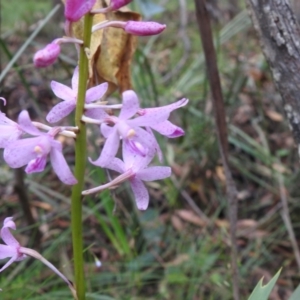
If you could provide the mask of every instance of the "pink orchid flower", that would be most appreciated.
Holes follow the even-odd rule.
[[[24,260],[27,256],[33,257],[39,260],[47,266],[66,282],[69,287],[74,295],[76,295],[76,292],[74,288],[72,283],[51,263],[44,258],[41,254],[32,249],[22,247],[12,234],[9,229],[16,230],[16,226],[14,221],[12,217],[8,217],[4,220],[0,235],[5,244],[0,244],[0,259],[10,258],[4,266],[0,269],[0,273],[1,272],[11,265],[14,262],[20,261]]]
[[[6,245],[0,244],[0,259],[10,258],[10,260],[0,269],[0,273],[1,272],[12,264],[13,262],[18,261],[24,260],[26,257],[26,255],[20,251],[21,246],[11,233],[9,229],[11,229],[15,230],[16,228],[15,223],[12,221],[13,217],[9,217],[4,220],[3,226],[1,230],[1,237],[3,241],[4,241]]]
[[[94,5],[96,1],[97,0],[66,0],[65,5],[65,13],[64,11],[65,16],[68,21],[75,22],[77,21],[91,10]]]
[[[62,144],[58,141],[54,140],[55,135],[61,130],[57,128],[52,129],[47,133],[41,132],[33,125],[27,111],[22,111],[19,116],[18,123],[21,129],[25,132],[36,137],[29,138],[13,141],[6,145],[4,152],[4,159],[11,168],[18,168],[27,165],[25,170],[27,174],[31,173],[43,171],[46,165],[48,153],[49,153],[52,166],[59,179],[66,184],[72,185],[77,183],[76,179],[73,175],[62,153]]]
[[[63,99],[64,101],[57,104],[51,109],[46,118],[49,123],[54,123],[60,121],[64,117],[68,115],[75,109],[77,100],[78,86],[78,67],[76,67],[73,74],[72,81],[72,88],[55,81],[51,81],[51,87],[55,95],[59,98]],[[108,83],[104,83],[94,87],[87,90],[86,95],[85,103],[90,103],[102,98],[106,92],[108,87]],[[87,115],[92,117],[95,115],[89,115],[87,111]],[[98,113],[102,109],[97,109]]]
[[[122,174],[108,183],[92,189],[83,191],[82,195],[87,195],[93,193],[101,191],[107,188],[114,188],[124,181],[128,180],[133,191],[137,207],[140,210],[146,210],[148,206],[149,202],[149,195],[148,191],[143,182],[144,181],[151,181],[163,179],[170,177],[171,173],[171,168],[164,166],[154,166],[148,167],[155,154],[155,150],[152,149],[147,156],[143,157],[135,154],[130,147],[129,148],[127,143],[123,143],[123,156],[124,162],[118,158],[112,159],[105,167],[112,170]],[[92,163],[99,166],[100,165],[95,162]]]
[[[19,139],[23,133],[23,132],[19,125],[15,122],[6,117],[5,113],[0,112],[0,148],[4,148],[11,142]]]
[[[131,90],[123,92],[122,99],[122,107],[118,117],[106,114],[103,125],[101,123],[101,131],[103,135],[107,139],[105,143],[100,156],[94,163],[105,168],[109,162],[115,157],[119,147],[120,141],[120,137],[123,141],[123,143],[127,143],[133,152],[142,156],[146,156],[148,151],[155,148],[157,143],[153,135],[150,134],[145,130],[139,127],[144,126],[151,126],[164,121],[168,118],[170,112],[159,110],[155,113],[151,114],[150,116],[146,114],[137,118],[131,119],[139,110],[139,101],[135,92]]]

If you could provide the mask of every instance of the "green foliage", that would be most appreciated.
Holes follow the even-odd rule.
[[[281,268],[270,281],[265,285],[263,285],[263,278],[261,279],[253,291],[248,300],[268,300],[268,298],[272,290],[275,285],[278,278],[281,272]]]
[[[24,24],[24,22],[32,22],[34,16],[37,20],[37,18],[42,16],[48,13],[51,9],[51,1],[44,1],[28,0],[24,1],[12,0],[5,0],[1,2],[1,14],[2,20],[1,22],[2,30],[11,30],[15,26],[23,26],[20,24]]]

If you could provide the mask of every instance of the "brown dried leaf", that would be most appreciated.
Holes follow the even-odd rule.
[[[206,224],[207,223],[203,220],[197,215],[193,212],[189,210],[181,209],[176,211],[176,215],[180,217],[181,219],[185,221],[201,227],[205,226]]]
[[[122,29],[109,27],[103,30],[98,30],[92,34],[90,50],[90,55],[91,85],[96,85],[105,82],[109,83],[108,95],[117,89],[119,89],[120,93],[131,88],[130,67],[133,55],[136,49],[137,40],[135,36],[128,34]],[[93,18],[93,25],[108,20],[127,21],[132,20],[137,21],[141,19],[141,16],[137,13],[129,11],[127,8],[123,7],[121,10],[103,15],[105,14],[96,14]],[[75,37],[81,39],[83,35],[83,21],[82,19],[72,25],[72,30]],[[107,5],[107,1],[97,0],[94,9],[108,6]]]
[[[184,229],[184,225],[182,221],[178,216],[174,215],[172,215],[171,220],[171,222],[173,226],[176,230],[180,232]]]
[[[272,121],[278,122],[282,122],[284,119],[282,115],[282,114],[279,113],[273,110],[268,110],[267,109],[266,114]]]
[[[120,93],[124,91],[132,88],[130,76],[130,67],[133,55],[136,49],[136,37],[127,33],[121,29],[117,28],[108,28],[104,30],[99,52],[99,56],[95,60],[95,66],[99,82],[109,82],[109,94],[118,88]],[[108,19],[112,20],[126,21],[133,20],[137,21],[141,18],[139,14],[132,12],[119,12],[121,11],[108,14]]]

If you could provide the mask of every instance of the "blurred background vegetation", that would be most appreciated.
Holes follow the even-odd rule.
[[[204,60],[197,26],[193,1],[134,0],[131,9],[141,12],[145,19],[154,20],[167,24],[167,30],[159,36],[139,39],[139,46],[132,66],[133,84],[143,106],[165,105],[183,97],[190,98],[189,106],[172,113],[172,121],[186,130],[186,136],[175,140],[159,139],[165,158],[164,164],[172,166],[173,174],[170,179],[149,183],[151,199],[149,209],[142,213],[135,209],[130,189],[125,185],[112,192],[106,191],[99,195],[85,198],[84,209],[85,251],[88,299],[110,300],[115,299],[195,299],[232,299],[230,271],[230,242],[226,208],[225,180],[217,146],[211,98],[205,73]],[[283,271],[270,299],[287,299],[299,282],[299,269],[284,220],[286,213],[282,208],[283,194],[286,194],[296,240],[300,238],[299,157],[281,107],[281,100],[274,88],[271,77],[246,11],[244,1],[208,1],[211,15],[229,127],[230,157],[234,179],[237,185],[239,202],[237,235],[238,239],[238,258],[243,299],[247,298],[262,275],[268,280],[283,266]],[[63,33],[63,16],[61,8],[43,27],[42,21],[54,6],[55,2],[30,0],[26,1],[1,0],[0,67],[2,71],[24,44],[26,45],[0,85],[0,96],[7,98],[8,106],[1,109],[14,119],[21,109],[28,109],[33,119],[43,122],[48,110],[57,102],[49,86],[52,79],[68,85],[76,62],[76,52],[72,46],[64,46],[58,63],[45,69],[35,69],[32,62],[33,53]],[[25,200],[16,191],[17,171],[10,170],[1,159],[0,172],[0,217],[14,216],[18,226],[17,236],[22,245],[33,246],[71,278],[70,189],[59,182],[49,167],[44,173],[26,176],[25,183],[35,223],[31,226],[19,202]],[[15,264],[0,275],[1,299],[71,299],[69,291],[53,273],[38,262],[30,259]],[[97,158],[103,141],[96,126],[89,128],[89,156]],[[106,182],[106,172],[89,166],[86,176],[87,187]],[[72,140],[60,139],[64,143],[67,160],[72,164],[74,159]],[[118,93],[112,96],[120,101]],[[28,39],[34,33],[36,38]]]

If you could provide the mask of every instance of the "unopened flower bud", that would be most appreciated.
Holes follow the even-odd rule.
[[[67,20],[72,22],[76,22],[77,21],[82,17],[89,12],[90,12],[96,1],[97,0],[66,0],[65,5],[65,10],[64,14]]]
[[[122,7],[130,3],[131,2],[133,1],[131,0],[111,0],[110,6],[112,10],[117,10]]]
[[[50,43],[44,48],[36,52],[33,59],[34,65],[37,67],[46,67],[53,64],[59,55],[60,53],[60,46],[56,43]]]
[[[140,36],[144,36],[155,35],[161,33],[166,27],[166,25],[155,22],[149,22],[133,21],[129,21],[125,23],[124,29],[125,31],[131,34]]]

